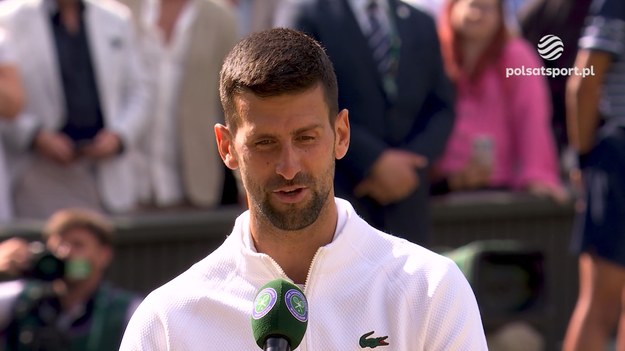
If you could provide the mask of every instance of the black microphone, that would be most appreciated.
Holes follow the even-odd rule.
[[[298,347],[306,331],[308,319],[308,303],[301,289],[295,285],[283,279],[275,279],[262,286],[257,293],[254,301],[251,319],[252,330],[257,344],[260,348],[266,351],[290,351]]]

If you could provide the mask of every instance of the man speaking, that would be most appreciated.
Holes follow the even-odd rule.
[[[301,288],[308,301],[307,328],[297,350],[358,350],[378,347],[382,350],[487,350],[477,303],[470,286],[453,262],[412,243],[376,230],[359,217],[349,203],[334,196],[333,183],[335,160],[344,157],[348,150],[350,134],[347,110],[338,111],[336,78],[331,63],[319,44],[303,34],[289,29],[274,29],[251,35],[239,43],[226,58],[221,72],[220,93],[227,122],[214,126],[220,156],[230,169],[239,169],[250,208],[236,220],[232,233],[219,248],[185,272],[149,295],[131,319],[121,345],[121,351],[162,350],[254,350],[259,348],[250,324],[250,316],[272,301],[273,294],[267,293],[260,308],[254,302],[259,288],[278,277],[291,281]]]

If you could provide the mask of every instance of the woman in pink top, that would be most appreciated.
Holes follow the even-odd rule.
[[[457,87],[456,121],[444,154],[435,167],[435,179],[446,182],[450,190],[467,190],[481,188],[503,188],[515,190],[525,190],[538,195],[551,197],[563,202],[567,196],[560,182],[556,150],[549,121],[551,114],[547,83],[544,76],[515,76],[509,74],[516,69],[539,68],[540,64],[534,48],[522,39],[511,36],[504,25],[502,4],[500,0],[449,0],[440,20],[439,27],[443,57],[447,71]]]

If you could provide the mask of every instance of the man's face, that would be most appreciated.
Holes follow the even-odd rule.
[[[334,126],[330,124],[328,107],[325,101],[322,86],[318,86],[302,93],[261,98],[251,93],[244,93],[235,98],[235,107],[241,119],[235,135],[228,135],[227,153],[231,156],[223,159],[230,168],[239,168],[248,197],[250,210],[260,219],[267,221],[278,229],[290,231],[303,229],[315,222],[330,198],[333,202],[333,183],[335,158],[342,158],[346,152],[349,138],[347,111],[342,111],[337,118]]]
[[[81,271],[79,270],[88,269],[88,275],[82,278],[80,272],[73,272],[77,277],[69,277],[69,280],[84,280],[94,275],[103,273],[110,262],[112,254],[111,248],[100,243],[97,238],[86,229],[82,228],[71,229],[64,233],[50,236],[47,242],[48,249],[56,255],[66,259],[71,269]],[[86,267],[82,266],[86,263]]]

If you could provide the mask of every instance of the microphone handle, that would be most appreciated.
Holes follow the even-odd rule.
[[[283,337],[271,336],[266,339],[263,350],[266,351],[291,351],[291,349],[288,341],[284,338]]]

